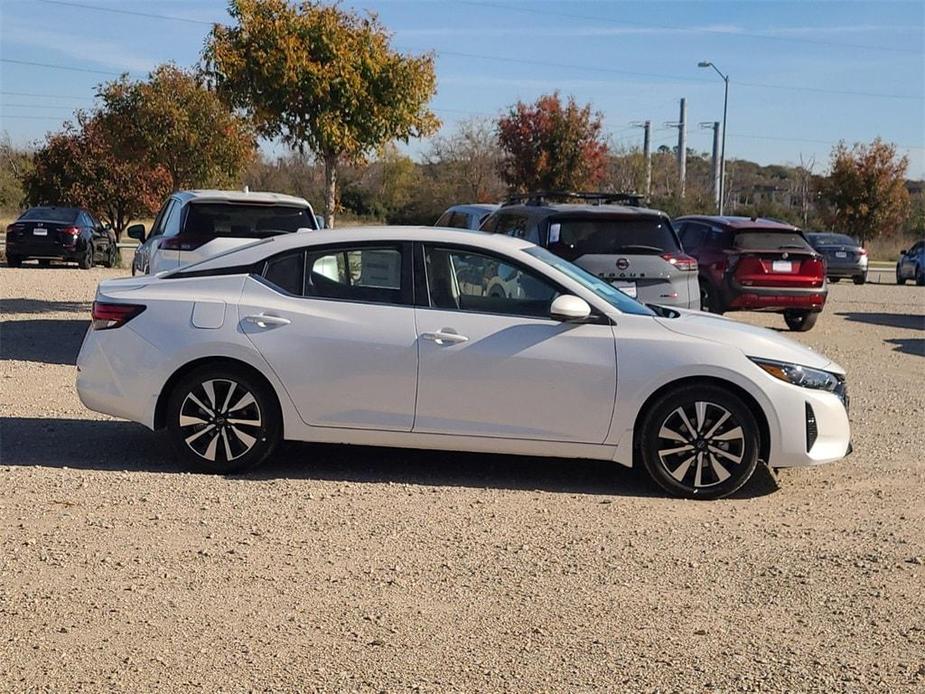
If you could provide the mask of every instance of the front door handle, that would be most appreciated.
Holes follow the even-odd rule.
[[[449,328],[445,328],[435,332],[425,332],[421,334],[421,338],[434,342],[439,345],[448,344],[454,344],[466,342],[470,338],[459,334]]]
[[[261,328],[265,328],[288,325],[292,322],[288,319],[283,317],[267,314],[246,315],[243,319],[246,322],[254,324]]]

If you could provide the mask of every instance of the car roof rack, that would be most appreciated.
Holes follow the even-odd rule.
[[[527,193],[512,194],[506,198],[504,205],[523,204],[531,206],[542,206],[556,200],[560,201],[581,200],[595,205],[616,204],[634,207],[640,207],[646,196],[637,193],[623,192],[585,192],[563,191],[535,191]]]

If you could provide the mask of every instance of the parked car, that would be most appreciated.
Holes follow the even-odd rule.
[[[276,236],[159,276],[103,281],[98,288],[89,329],[78,356],[77,390],[88,408],[167,431],[181,459],[194,468],[219,473],[240,472],[269,458],[282,438],[293,440],[612,460],[627,466],[640,464],[670,493],[695,498],[716,498],[733,492],[748,480],[760,460],[775,468],[829,463],[848,454],[850,436],[844,370],[826,357],[772,331],[695,311],[647,308],[595,276],[540,247],[516,238],[434,228],[382,227]],[[488,295],[487,288],[499,275],[517,281],[524,293],[516,298]]]
[[[151,274],[173,269],[269,236],[317,229],[317,221],[311,205],[302,198],[273,193],[241,191],[193,190],[173,193],[160,209],[148,234],[142,224],[127,227],[127,235],[140,241],[132,263],[132,273]]]
[[[441,215],[434,226],[443,227],[477,230],[485,219],[500,206],[496,204],[480,204],[465,204],[452,206]]]
[[[858,240],[848,235],[830,232],[806,232],[805,235],[811,246],[825,258],[827,278],[834,283],[843,278],[851,278],[855,284],[862,285],[867,281],[869,259],[867,250],[863,248]]]
[[[117,264],[119,251],[115,234],[108,226],[100,223],[91,213],[84,209],[72,207],[41,206],[28,209],[14,222],[6,228],[6,252],[7,264],[11,267],[18,267],[26,259],[38,259],[40,264],[47,265],[53,260],[76,262],[81,269],[90,269],[96,262],[110,268]]]
[[[682,308],[700,308],[700,301],[696,260],[685,253],[667,215],[659,211],[640,207],[638,195],[586,193],[533,193],[512,198],[484,221],[481,230],[521,238],[547,248],[553,253],[576,264],[642,302]],[[554,200],[572,200],[563,204]]]
[[[914,244],[910,249],[901,251],[896,267],[896,278],[897,284],[905,284],[907,280],[914,280],[918,286],[925,286],[925,239]]]
[[[721,314],[728,311],[756,310],[782,313],[788,327],[795,331],[807,331],[813,327],[825,303],[827,293],[825,260],[822,255],[815,251],[798,228],[778,221],[744,217],[687,216],[674,221],[686,251],[698,260],[701,303],[703,310]]]

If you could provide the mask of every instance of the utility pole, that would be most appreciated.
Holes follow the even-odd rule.
[[[650,198],[651,192],[652,165],[651,162],[651,120],[646,120],[643,122],[634,122],[630,124],[635,127],[642,127],[644,130],[644,138],[643,151],[645,171],[644,194],[647,200]]]
[[[664,124],[669,127],[677,127],[679,132],[678,139],[677,161],[679,176],[679,194],[682,199],[685,194],[686,168],[686,121],[687,111],[685,98],[680,98],[680,112],[679,121]]]
[[[712,158],[711,162],[712,168],[712,193],[718,210],[720,206],[720,191],[721,187],[720,182],[721,178],[720,163],[720,123],[715,121],[713,122],[701,122],[699,127],[713,130],[713,135]]]
[[[718,208],[720,216],[724,214],[726,194],[726,158],[725,145],[726,141],[729,88],[729,75],[722,72],[710,61],[702,61],[698,63],[698,68],[711,68],[724,80],[724,96],[723,109],[722,132],[722,139],[720,155],[720,195]]]

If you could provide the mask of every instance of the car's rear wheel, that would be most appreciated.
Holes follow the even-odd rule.
[[[867,280],[867,273],[859,275],[853,277],[853,281],[855,285],[864,285]]]
[[[81,269],[91,269],[94,264],[94,259],[93,246],[89,242],[86,246],[84,251],[78,259],[78,267]]]
[[[701,306],[701,311],[719,314],[723,314],[723,309],[719,304],[718,297],[716,297],[709,282],[702,280],[699,282]]]
[[[726,496],[741,488],[751,477],[757,465],[760,446],[760,430],[754,415],[741,398],[729,390],[715,385],[690,385],[666,393],[648,409],[641,428],[641,457],[646,470],[656,483],[671,494],[692,499],[714,499]]]
[[[819,312],[804,310],[788,310],[784,312],[784,319],[790,331],[805,332],[813,328],[818,318]]]
[[[240,472],[258,465],[270,456],[279,442],[282,433],[281,418],[278,402],[271,388],[259,378],[232,368],[207,366],[193,371],[179,381],[169,396],[166,414],[167,429],[172,442],[181,460],[198,471],[221,474]]]
[[[38,260],[38,264],[40,267],[44,267],[46,268],[51,266],[51,260],[46,258],[43,258]]]
[[[827,280],[831,283],[837,283],[839,282],[841,278],[839,277],[828,277]]]
[[[6,262],[7,266],[12,267],[20,267],[23,261],[22,257],[17,255],[13,255],[7,254],[6,258]]]

